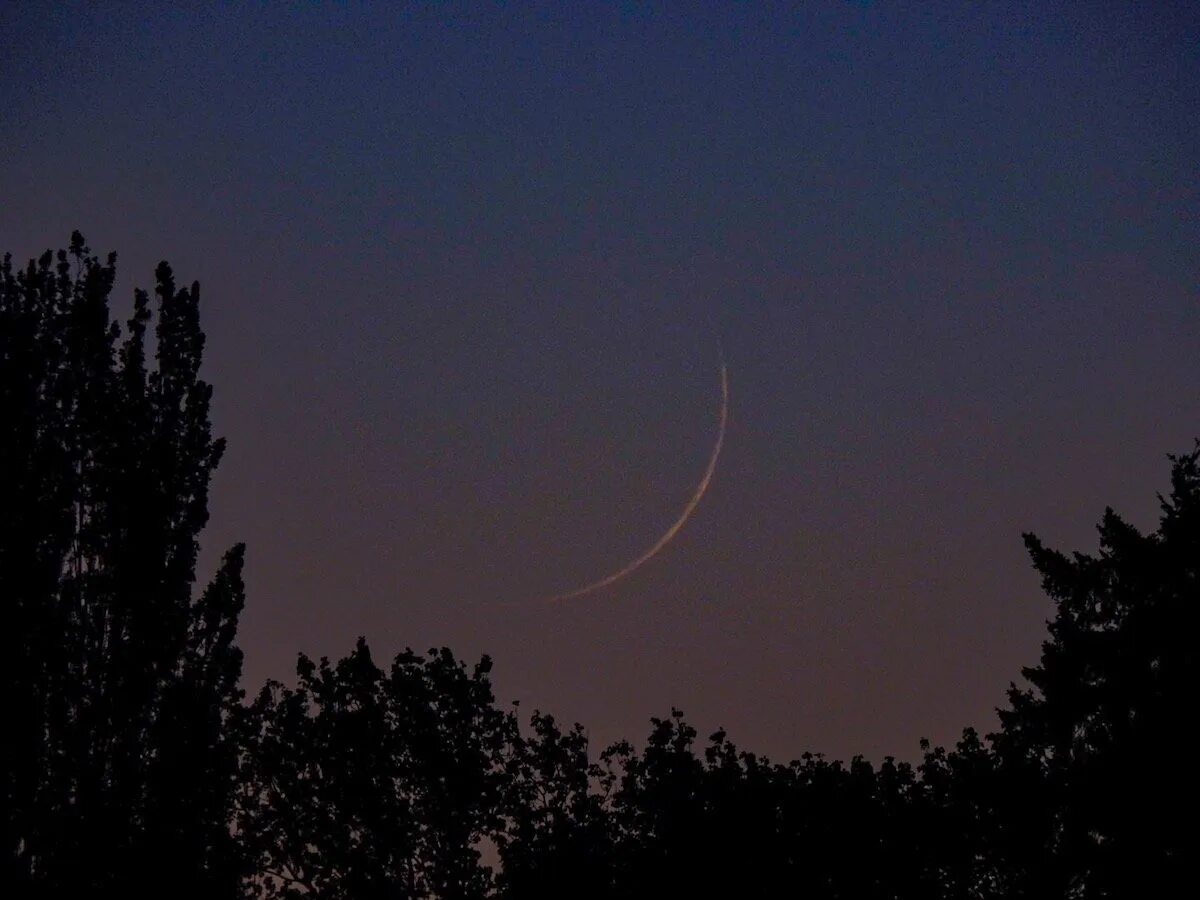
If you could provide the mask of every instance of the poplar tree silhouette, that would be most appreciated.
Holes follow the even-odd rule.
[[[198,377],[205,340],[199,324],[199,285],[179,289],[167,263],[157,266],[153,365],[148,365],[147,332],[153,318],[148,293],[135,291],[133,314],[123,332],[109,313],[117,256],[99,260],[76,231],[68,248],[15,269],[8,254],[0,265],[0,585],[5,621],[0,636],[6,690],[2,748],[4,880],[12,895],[115,896],[155,884],[175,896],[235,896],[240,876],[237,847],[228,827],[238,758],[229,720],[238,712],[241,656],[233,641],[243,600],[241,544],[230,550],[206,590],[194,592],[199,533],[206,523],[209,481],[225,446],[210,433],[210,386]]]

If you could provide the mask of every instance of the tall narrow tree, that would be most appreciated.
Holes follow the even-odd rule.
[[[115,281],[115,253],[100,261],[75,232],[69,248],[15,269],[8,255],[0,266],[0,595],[6,620],[0,647],[9,692],[2,752],[5,883],[23,892],[93,895],[169,884],[173,895],[221,896],[236,893],[239,872],[229,826],[237,754],[225,724],[238,710],[241,656],[233,642],[242,601],[242,546],[232,548],[206,591],[194,592],[199,534],[206,523],[209,482],[225,445],[210,434],[210,386],[198,377],[205,340],[199,325],[199,285],[178,289],[169,265],[158,265],[154,365],[147,367],[147,330],[152,318],[149,295],[138,290],[125,334],[109,315],[109,297]]]

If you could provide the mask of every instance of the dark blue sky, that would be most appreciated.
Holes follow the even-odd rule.
[[[0,246],[23,258],[83,230],[95,249],[121,253],[123,303],[163,256],[202,285],[218,426],[231,443],[215,487],[206,558],[237,539],[249,542],[249,599],[242,630],[248,686],[290,674],[295,651],[341,656],[364,633],[379,653],[435,644],[496,656],[498,694],[589,724],[597,741],[644,734],[647,717],[681,705],[703,730],[724,724],[738,742],[783,758],[804,751],[912,755],[921,734],[946,742],[966,723],[986,727],[1020,665],[1035,661],[1048,608],[1019,545],[1022,529],[1067,547],[1090,548],[1105,503],[1151,525],[1170,453],[1200,435],[1200,191],[1200,15],[1193,4],[1037,4],[598,5],[6,5],[0,13]],[[716,423],[718,334],[729,362],[733,404],[725,451],[708,495],[675,543],[628,581],[564,607],[538,601],[617,569],[669,526],[702,472]]]

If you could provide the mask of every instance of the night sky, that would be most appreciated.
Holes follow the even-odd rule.
[[[1173,453],[1200,435],[1200,15],[1195,4],[1019,4],[632,5],[220,6],[5,4],[0,13],[0,247],[22,260],[82,230],[95,251],[120,253],[119,318],[165,257],[183,280],[200,279],[216,427],[230,447],[214,484],[202,579],[229,543],[248,542],[248,600],[241,627],[247,688],[292,676],[296,651],[340,657],[364,634],[381,660],[407,645],[494,656],[497,697],[589,725],[594,743],[645,736],[649,717],[680,706],[703,733],[724,725],[738,744],[785,759],[809,751],[915,757],[919,736],[951,742],[964,724],[989,729],[1008,682],[1036,660],[1050,608],[1020,546],[1026,529],[1065,549],[1090,549],[1105,504],[1151,526]],[[732,397],[723,451],[709,490],[678,537],[637,573],[605,590],[558,604],[545,599],[607,575],[644,551],[672,524],[702,478],[717,431],[721,342]]]

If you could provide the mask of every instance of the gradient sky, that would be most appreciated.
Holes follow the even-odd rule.
[[[343,5],[5,4],[0,10],[0,244],[22,260],[82,229],[95,250],[121,254],[120,318],[161,257],[201,284],[215,422],[230,448],[214,484],[204,578],[228,543],[248,542],[248,601],[241,628],[247,687],[292,675],[296,651],[340,657],[362,633],[381,657],[408,645],[495,656],[497,697],[588,724],[595,742],[645,735],[648,717],[679,705],[704,734],[722,724],[738,744],[785,759],[807,750],[914,757],[919,736],[951,742],[964,724],[990,728],[1008,682],[1036,658],[1050,608],[1020,546],[1023,529],[1065,548],[1095,548],[1094,525],[1106,504],[1152,526],[1171,453],[1200,436],[1200,15],[1195,4],[1023,4],[601,5]],[[714,435],[719,397],[718,335],[729,364],[732,404],[725,450],[708,494],[676,541],[626,582],[567,604],[543,601],[624,565],[667,529],[701,478]]]

